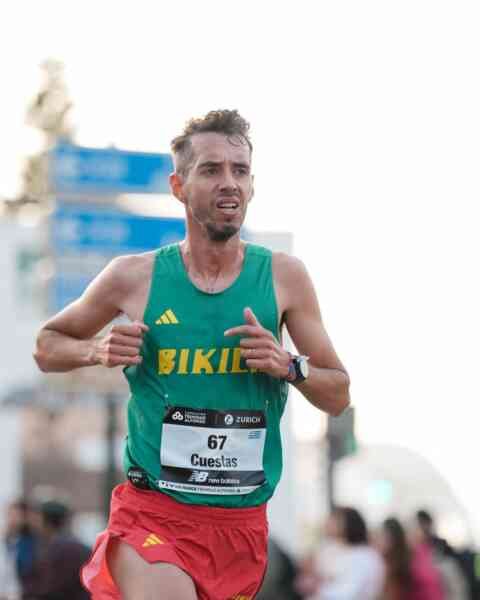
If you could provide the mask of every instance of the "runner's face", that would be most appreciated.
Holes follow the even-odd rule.
[[[212,133],[201,133],[193,136],[192,141],[194,159],[183,186],[183,198],[188,215],[207,233],[210,240],[218,242],[226,241],[238,233],[245,217],[247,206],[253,194],[253,179],[250,169],[251,158],[249,146],[244,139],[239,136],[228,137],[222,134]]]

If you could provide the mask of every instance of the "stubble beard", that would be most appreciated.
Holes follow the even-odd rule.
[[[206,223],[206,231],[210,241],[218,243],[226,242],[234,236],[239,232],[240,228],[233,225],[224,225],[221,229],[211,223]]]
[[[208,237],[209,241],[216,243],[225,243],[240,232],[241,226],[233,223],[216,223],[212,213],[213,209],[212,210],[198,211],[192,211],[191,213],[195,221],[202,226]],[[242,224],[245,217],[243,213]]]

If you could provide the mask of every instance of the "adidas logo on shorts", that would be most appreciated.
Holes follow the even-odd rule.
[[[161,544],[165,544],[164,543],[158,536],[156,536],[153,532],[146,537],[144,543],[141,545],[144,547],[148,547],[157,545]]]

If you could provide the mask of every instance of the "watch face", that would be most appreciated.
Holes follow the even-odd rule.
[[[301,357],[298,362],[299,362],[299,368],[302,375],[305,379],[308,377],[309,371],[309,367],[308,362],[305,358]]]

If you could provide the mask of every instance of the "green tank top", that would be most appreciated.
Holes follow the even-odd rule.
[[[271,252],[264,247],[246,244],[242,270],[232,285],[220,293],[210,294],[200,290],[190,281],[184,265],[179,246],[175,244],[156,251],[150,291],[144,317],[149,330],[144,336],[142,364],[124,369],[131,391],[128,407],[128,433],[124,459],[125,471],[137,467],[147,474],[149,486],[185,503],[229,507],[248,507],[263,503],[271,497],[280,478],[282,467],[280,424],[287,397],[287,383],[273,377],[248,369],[240,355],[239,337],[224,337],[225,330],[244,323],[243,309],[250,306],[263,326],[279,337],[279,318],[273,283]]]

